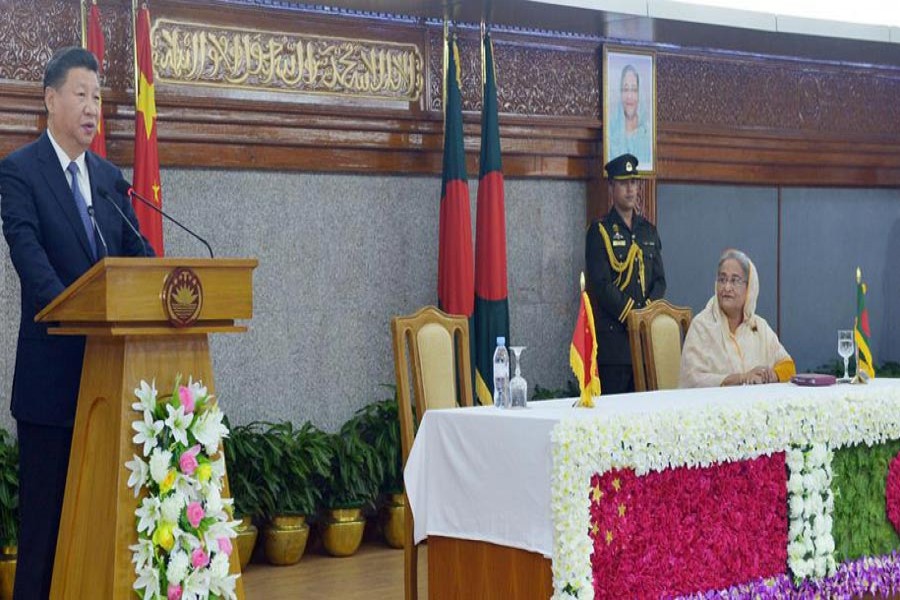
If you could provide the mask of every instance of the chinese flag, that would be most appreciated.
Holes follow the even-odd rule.
[[[597,354],[597,339],[591,305],[586,292],[582,290],[579,309],[570,349],[570,365],[578,381],[581,392],[581,398],[578,405],[584,407],[593,407],[593,397],[601,395],[601,386],[598,374],[596,358]]]
[[[142,196],[153,201],[158,207],[162,208],[157,136],[157,118],[150,38],[150,18],[148,8],[139,9],[136,26],[136,46],[138,77],[138,88],[136,92],[136,111],[134,161],[134,190]],[[164,256],[162,216],[142,203],[135,201],[134,210],[139,221],[142,234],[149,240],[157,256]]]
[[[96,4],[92,4],[90,10],[87,30],[86,49],[94,54],[98,62],[99,68],[99,74],[102,75],[105,50],[105,43],[100,21],[100,14],[99,9]],[[97,130],[90,147],[91,151],[100,156],[105,158],[107,154],[105,135],[105,123],[102,112],[102,103],[99,117]]]

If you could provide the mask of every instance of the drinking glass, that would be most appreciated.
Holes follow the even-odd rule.
[[[838,330],[838,353],[843,358],[844,366],[844,376],[838,381],[845,382],[849,382],[850,380],[848,370],[849,357],[853,355],[854,351],[854,345],[853,330]]]
[[[509,384],[510,392],[510,404],[512,408],[527,408],[527,382],[521,375],[521,357],[520,359],[521,352],[527,347],[519,346],[511,346],[510,349],[514,354],[516,361],[515,376],[511,379]]]

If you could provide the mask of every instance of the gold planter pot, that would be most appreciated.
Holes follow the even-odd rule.
[[[243,572],[245,570],[251,558],[258,536],[258,528],[253,524],[251,517],[245,517],[241,520],[241,524],[236,528],[237,534],[236,545],[238,550],[240,561],[240,567]]]
[[[275,516],[264,530],[264,541],[266,558],[272,565],[293,565],[300,561],[305,549],[309,534],[309,527],[305,524],[305,516]]]
[[[381,510],[382,528],[387,545],[392,548],[401,549],[404,547],[404,539],[405,513],[406,507],[404,494],[390,494]]]
[[[362,516],[362,508],[354,508],[352,509],[330,509],[323,523],[322,530],[323,542],[326,550],[331,556],[344,557],[355,554],[361,543],[365,527],[365,520]]]
[[[5,546],[0,549],[0,600],[12,600],[17,562],[17,546]]]

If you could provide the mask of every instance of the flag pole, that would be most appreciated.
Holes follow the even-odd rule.
[[[82,48],[87,48],[87,34],[86,15],[85,0],[81,0],[79,1],[81,16],[81,34]]]
[[[859,348],[855,338],[860,325],[859,324],[859,316],[858,311],[854,318],[854,328],[853,332],[854,342],[854,354],[856,371],[854,376],[851,380],[851,384],[856,384],[865,383],[865,380],[862,379],[860,375],[859,360]],[[861,269],[857,266],[856,273],[856,278],[857,288],[861,283]]]
[[[137,8],[138,0],[132,0],[132,18],[133,48],[134,81],[134,92],[135,108],[139,107],[138,106],[139,76],[139,71],[137,53]]]

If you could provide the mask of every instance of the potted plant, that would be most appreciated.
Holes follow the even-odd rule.
[[[393,390],[392,396],[363,407],[356,414],[357,426],[363,439],[371,445],[382,467],[382,476],[379,486],[379,491],[383,499],[380,508],[380,524],[387,543],[391,548],[402,548],[404,541],[405,497],[403,491],[402,468],[402,452],[398,414],[396,386],[381,384],[386,388]]]
[[[266,424],[267,428],[260,437],[261,454],[260,467],[265,484],[262,489],[263,508],[269,519],[269,523],[264,530],[265,554],[270,563],[278,565],[296,564],[302,556],[308,539],[309,529],[305,518],[315,514],[321,499],[320,481],[327,476],[331,463],[332,449],[328,435],[308,422],[296,430],[290,421],[274,424]]]
[[[264,476],[260,467],[262,462],[259,423],[253,423],[232,427],[225,418],[226,424],[230,431],[230,436],[223,441],[228,477],[228,483],[231,495],[234,500],[234,517],[241,520],[241,525],[237,527],[237,545],[242,571],[249,564],[258,535],[258,529],[253,521],[262,519],[263,513]]]
[[[0,598],[9,599],[13,598],[13,590],[17,560],[18,512],[19,503],[18,454],[18,445],[6,430],[0,429]]]
[[[332,453],[331,471],[323,482],[323,502],[327,510],[322,523],[322,537],[326,551],[333,556],[350,556],[356,552],[361,542],[366,522],[362,514],[363,507],[372,506],[377,495],[383,472],[383,467],[374,449],[361,435],[359,420],[355,418],[344,424],[338,433],[329,436]]]

